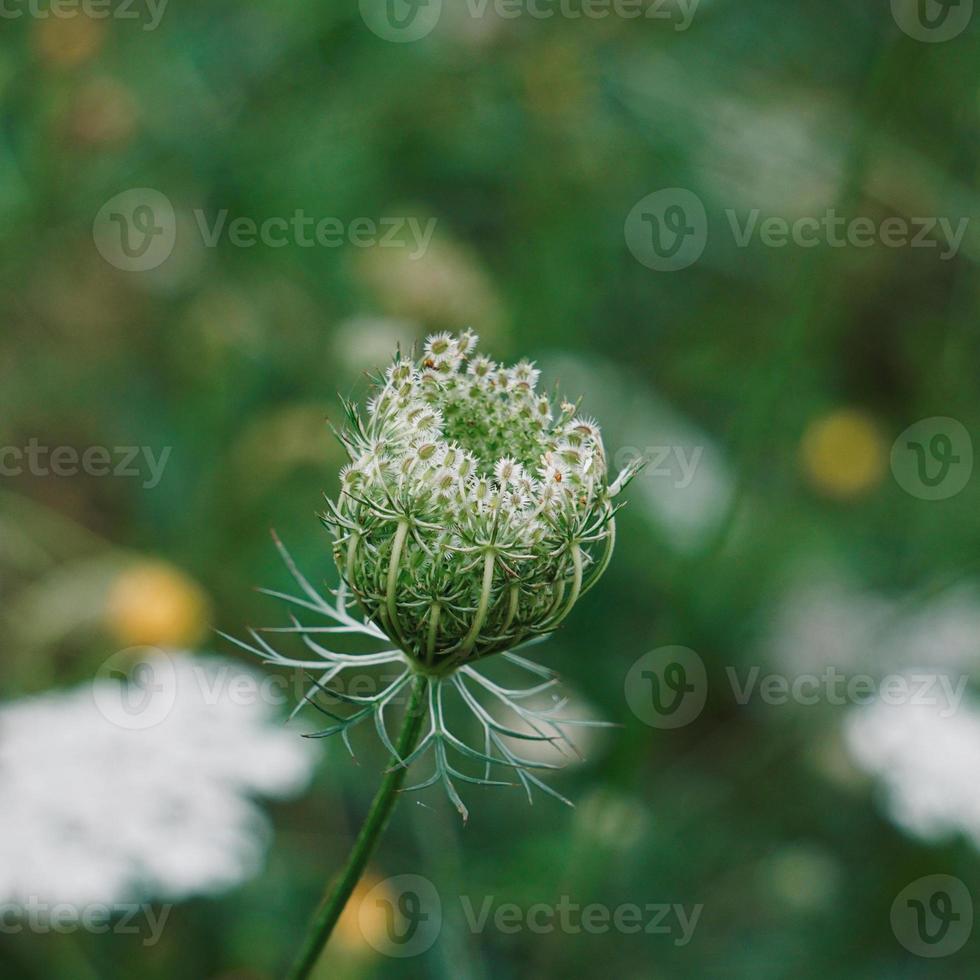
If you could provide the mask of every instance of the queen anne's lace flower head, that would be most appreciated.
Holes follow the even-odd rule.
[[[343,578],[368,613],[419,668],[438,674],[553,630],[604,570],[614,541],[614,497],[631,473],[609,485],[605,453],[598,425],[566,401],[555,407],[547,395],[537,391],[539,371],[527,360],[507,368],[476,352],[476,335],[430,335],[419,358],[397,357],[380,379],[363,418],[354,406],[347,404],[348,427],[339,435],[352,461],[341,473],[341,494],[324,518],[335,534],[334,555]]]
[[[554,673],[515,652],[556,628],[607,567],[615,541],[614,498],[643,463],[634,463],[609,484],[605,453],[597,424],[566,402],[557,405],[536,389],[539,373],[529,361],[505,368],[475,351],[477,337],[470,332],[429,336],[420,357],[397,357],[378,380],[364,416],[346,403],[347,426],[338,434],[351,459],[341,472],[341,493],[322,518],[334,534],[333,552],[342,579],[331,600],[305,578],[280,542],[276,542],[301,595],[263,589],[294,607],[291,626],[250,631],[251,642],[227,638],[272,665],[306,670],[311,683],[306,699],[331,721],[313,737],[340,735],[352,753],[351,732],[370,721],[397,768],[406,770],[425,757],[433,763],[433,774],[405,791],[441,784],[465,820],[467,811],[455,784],[511,785],[490,777],[493,770],[515,774],[530,800],[533,787],[569,802],[534,773],[559,767],[554,763],[517,754],[512,740],[571,750],[568,726],[598,727],[606,723],[590,719],[575,722],[562,714],[566,700],[539,701],[559,683]],[[406,690],[421,699],[421,738],[403,755],[389,737],[387,712]],[[488,678],[474,662],[494,654],[538,680],[531,688],[508,689]],[[369,695],[345,690],[344,672],[394,666],[399,669]],[[385,648],[355,655],[327,648],[325,634],[358,634]],[[468,712],[482,731],[481,749],[455,734],[449,714],[454,706]],[[295,634],[307,649],[302,659],[281,654],[263,633]],[[358,618],[347,604],[353,594],[366,615]],[[312,614],[328,625],[309,625],[298,618]],[[457,767],[481,765],[482,775]]]

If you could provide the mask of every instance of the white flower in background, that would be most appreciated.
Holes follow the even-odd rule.
[[[888,643],[893,659],[901,663],[915,663],[923,665],[936,665],[969,672],[980,672],[980,591],[974,583],[964,583],[925,602],[904,611],[888,636]]]
[[[818,671],[831,665],[850,672],[864,671],[879,676],[914,666],[969,672],[980,670],[980,592],[969,582],[922,602],[893,598],[861,587],[857,582],[834,568],[810,568],[798,574],[774,606],[764,646],[768,661],[792,672]]]
[[[698,163],[707,180],[712,182],[720,200],[733,203],[742,227],[750,210],[760,208],[763,216],[776,215],[788,218],[818,214],[832,205],[838,197],[844,146],[839,134],[845,108],[816,96],[812,90],[767,103],[727,95],[709,101],[701,118],[704,141]]]
[[[812,570],[799,576],[779,599],[774,607],[764,645],[768,660],[786,670],[799,672],[816,671],[832,666],[846,670],[871,669],[875,664],[887,626],[895,618],[897,603],[862,590],[852,581],[832,570]]]
[[[879,701],[853,711],[846,725],[846,740],[850,753],[858,766],[881,783],[888,812],[892,820],[907,832],[930,841],[938,841],[962,832],[980,848],[980,707],[973,701],[963,701],[954,712],[942,698],[931,704],[889,704]]]
[[[309,782],[314,762],[310,744],[279,725],[274,707],[262,698],[262,677],[230,660],[181,654],[159,655],[151,660],[154,683],[146,686],[142,714],[125,701],[126,684],[106,676],[71,690],[42,693],[0,706],[0,902],[106,903],[149,897],[173,900],[233,888],[259,871],[268,837],[268,826],[252,796],[287,797],[301,791]]]
[[[550,376],[559,378],[563,387],[573,391],[589,389],[589,408],[602,418],[606,444],[612,468],[622,466],[638,455],[645,455],[650,463],[632,485],[632,498],[647,511],[671,546],[682,551],[698,550],[719,527],[726,516],[734,493],[733,479],[722,451],[704,431],[674,408],[651,393],[650,388],[612,364],[566,356],[546,358],[545,365]]]

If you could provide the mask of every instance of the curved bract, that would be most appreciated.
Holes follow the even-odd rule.
[[[511,650],[528,639],[555,629],[604,570],[612,550],[615,531],[613,497],[633,472],[625,472],[612,484],[608,483],[605,452],[597,423],[576,413],[577,406],[563,401],[558,407],[536,389],[539,373],[527,360],[506,368],[475,352],[475,334],[430,336],[419,358],[398,357],[379,380],[364,417],[347,403],[347,426],[339,435],[352,461],[341,472],[341,494],[322,518],[334,533],[334,556],[342,577],[367,614],[420,670],[437,675],[496,652]]]

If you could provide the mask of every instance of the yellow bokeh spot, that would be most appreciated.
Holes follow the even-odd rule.
[[[194,645],[203,635],[209,624],[209,603],[204,593],[195,582],[175,567],[163,562],[147,561],[129,567],[118,576],[110,588],[106,604],[106,624],[120,644],[127,646],[181,647]]]
[[[874,421],[866,414],[856,410],[846,409],[834,412],[811,423],[804,433],[801,443],[801,464],[808,481],[821,493],[838,498],[850,498],[867,492],[881,481],[886,465],[886,449]]]
[[[349,954],[372,954],[388,942],[387,919],[384,902],[376,889],[380,886],[384,890],[383,880],[369,872],[358,882],[337,923],[332,939],[336,946]],[[394,905],[396,896],[389,896],[388,905]]]
[[[78,13],[74,16],[62,17],[51,16],[37,20],[34,36],[34,46],[39,59],[48,66],[60,69],[73,68],[89,60],[99,53],[106,37],[106,22]]]

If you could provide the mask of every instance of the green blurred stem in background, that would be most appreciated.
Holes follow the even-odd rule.
[[[344,869],[334,885],[326,894],[313,919],[299,955],[287,975],[288,980],[304,980],[310,973],[331,934],[379,841],[388,822],[398,794],[409,768],[401,763],[412,751],[418,740],[424,715],[423,709],[428,683],[427,677],[417,673],[413,679],[408,704],[396,744],[397,756],[393,757],[351,851]]]

